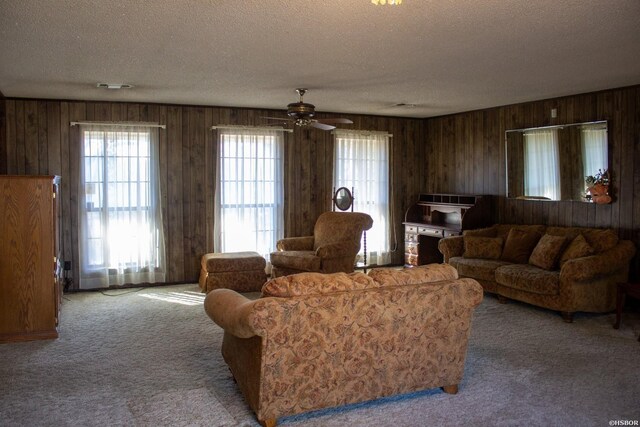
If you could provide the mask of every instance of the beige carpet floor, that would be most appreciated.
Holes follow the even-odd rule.
[[[138,290],[67,294],[62,307],[59,340],[0,344],[0,426],[119,426],[258,426],[253,414],[245,403],[220,355],[221,330],[205,315],[197,285],[182,285]],[[545,426],[608,426],[610,420],[640,420],[640,314],[625,313],[621,330],[613,330],[614,315],[577,315],[573,324],[565,324],[556,313],[517,303],[499,305],[494,297],[487,296],[475,312],[464,380],[457,395],[448,395],[436,389],[279,419],[282,426],[505,426],[510,425]]]

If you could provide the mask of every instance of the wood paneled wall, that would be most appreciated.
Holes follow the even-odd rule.
[[[5,109],[6,101],[4,95],[0,91],[0,171],[5,171],[7,167],[6,145],[6,118]]]
[[[498,203],[495,221],[512,223],[543,224],[567,226],[609,227],[617,230],[621,238],[632,240],[640,250],[640,86],[629,87],[488,109],[434,118],[426,119],[426,151],[427,174],[425,191],[498,195]],[[612,189],[614,202],[609,205],[565,201],[547,202],[506,199],[505,130],[532,127],[593,121],[607,119],[610,145],[610,170],[613,178]],[[632,267],[632,277],[640,278],[637,255]],[[557,109],[557,118],[551,118],[551,109]]]
[[[63,101],[8,98],[6,102],[6,111],[0,116],[6,119],[5,139],[0,146],[0,174],[54,174],[62,176],[61,201],[62,247],[64,260],[72,261],[73,277],[77,277],[78,239],[77,193],[79,169],[79,129],[70,125],[70,121],[150,121],[166,125],[166,130],[160,130],[161,185],[163,189],[163,213],[169,264],[167,282],[192,282],[198,280],[200,255],[213,251],[213,217],[216,133],[209,128],[216,124],[263,125],[262,116],[285,115],[279,111],[252,109],[150,104],[77,101]],[[297,128],[293,134],[285,133],[285,235],[290,236],[308,235],[312,233],[316,218],[323,212],[331,209],[333,137],[329,131]],[[348,128],[385,131],[392,133],[392,179],[393,219],[399,247],[393,258],[394,263],[403,263],[403,230],[401,224],[406,210],[417,198],[418,193],[424,190],[424,120],[355,115],[318,114],[318,117],[348,117],[355,122]]]
[[[496,221],[504,222],[606,227],[617,229],[621,237],[633,240],[640,247],[640,86],[525,103],[422,120],[361,115],[322,114],[318,117],[348,117],[354,121],[353,129],[388,131],[392,134],[392,178],[393,222],[399,246],[393,257],[393,263],[402,264],[403,221],[405,212],[421,192],[447,192],[497,195]],[[72,262],[77,278],[78,242],[77,198],[79,145],[78,129],[69,125],[70,121],[149,121],[164,124],[168,127],[160,132],[163,211],[169,259],[168,282],[197,281],[200,255],[213,250],[213,213],[216,133],[208,129],[215,124],[263,125],[262,116],[284,113],[270,110],[152,104],[0,98],[0,174],[57,174],[62,176],[62,246],[64,259]],[[542,202],[506,199],[504,132],[509,129],[608,119],[614,203],[605,206],[576,202]],[[333,138],[330,132],[297,128],[293,134],[285,134],[285,231],[287,237],[311,234],[317,215],[331,208]],[[634,276],[639,277],[637,256],[634,265]],[[551,108],[557,109],[558,118],[551,118]]]

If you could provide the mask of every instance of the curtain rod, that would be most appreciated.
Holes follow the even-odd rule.
[[[77,122],[74,121],[70,122],[70,126],[83,125],[104,125],[124,127],[144,127],[159,128],[166,129],[166,125],[161,125],[157,123],[147,122],[123,122],[101,121],[87,121]]]
[[[253,126],[231,125],[218,125],[216,126],[211,126],[210,130],[223,129],[240,129],[263,130],[272,130],[286,132],[293,133],[293,129],[287,129],[280,127],[263,127]]]
[[[336,129],[332,131],[332,134],[349,133],[354,133],[365,136],[368,135],[375,135],[386,136],[392,139],[393,135],[387,132],[383,131],[358,130],[348,129]]]
[[[514,129],[509,129],[504,132],[522,132],[534,130],[541,130],[558,128],[562,128],[572,126],[589,125],[602,124],[606,124],[607,122],[605,119],[600,121],[596,121],[579,123],[574,123],[559,125],[553,125],[537,127],[528,128]]]

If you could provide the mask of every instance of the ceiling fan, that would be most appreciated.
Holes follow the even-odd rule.
[[[331,130],[336,128],[335,124],[350,124],[354,123],[350,119],[339,118],[314,119],[315,113],[315,106],[311,104],[303,102],[303,97],[307,90],[303,88],[299,88],[295,90],[299,94],[300,98],[299,102],[291,103],[287,105],[287,118],[271,117],[263,117],[264,119],[271,120],[285,121],[292,122],[299,126],[310,126],[324,130]]]

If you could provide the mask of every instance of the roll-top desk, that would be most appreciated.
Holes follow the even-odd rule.
[[[409,208],[405,215],[405,266],[413,266],[443,262],[443,256],[436,247],[440,238],[462,234],[463,230],[483,227],[491,224],[492,218],[491,196],[428,193],[430,194],[420,194],[418,201]]]

